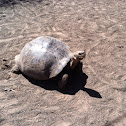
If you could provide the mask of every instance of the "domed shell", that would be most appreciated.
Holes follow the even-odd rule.
[[[52,37],[44,36],[40,37],[39,37],[30,42],[25,45],[20,54],[20,70],[26,75],[35,79],[42,80],[46,80],[50,78],[52,78],[58,75],[67,64],[70,60],[72,58],[72,54],[69,49],[69,48],[65,43],[58,40]]]

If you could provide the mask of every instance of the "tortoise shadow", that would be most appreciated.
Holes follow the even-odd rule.
[[[80,90],[82,90],[88,93],[89,95],[89,96],[97,98],[101,98],[103,97],[99,94],[100,93],[96,91],[88,88],[85,88],[85,86],[87,82],[88,77],[84,72],[83,74],[82,68],[83,64],[80,62],[75,70],[71,72],[71,76],[69,81],[65,89],[66,90],[63,90],[59,89],[57,84],[57,80],[52,80],[52,79],[44,81],[40,81],[32,79],[24,75],[26,79],[30,80],[28,81],[35,85],[39,86],[47,90],[56,90],[64,94],[74,95]],[[78,69],[79,66],[79,71]]]

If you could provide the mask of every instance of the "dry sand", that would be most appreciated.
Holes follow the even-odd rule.
[[[44,1],[34,3],[30,2],[20,2],[17,4],[0,7],[0,84],[0,126],[126,126],[126,0],[71,0],[42,0]],[[87,56],[82,62],[83,64],[81,73],[73,73],[73,77],[70,84],[67,87],[65,91],[59,90],[55,82],[50,81],[44,82],[29,80],[21,74],[17,75],[10,73],[13,63],[9,64],[20,51],[25,44],[31,40],[42,35],[47,35],[55,37],[58,39],[63,41],[69,45],[72,51],[81,50],[86,50]]]

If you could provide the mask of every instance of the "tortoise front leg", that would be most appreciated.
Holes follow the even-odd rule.
[[[58,87],[61,89],[64,89],[68,81],[68,77],[69,79],[68,74],[62,74],[60,79],[58,83]]]

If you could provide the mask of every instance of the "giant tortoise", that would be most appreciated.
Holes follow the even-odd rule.
[[[85,51],[79,51],[72,53],[67,45],[63,42],[56,39],[52,37],[46,36],[41,36],[31,41],[25,45],[20,54],[15,56],[15,65],[12,69],[11,71],[15,73],[19,71],[20,71],[25,75],[31,78],[38,80],[47,80],[59,76],[58,79],[59,79],[58,84],[60,88],[63,88],[67,84],[70,71],[74,69],[77,64],[85,57]]]

